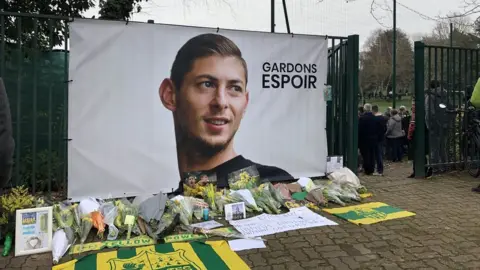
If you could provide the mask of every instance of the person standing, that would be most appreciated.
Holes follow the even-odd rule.
[[[425,121],[430,137],[429,139],[432,144],[430,148],[430,164],[435,165],[441,165],[441,170],[438,166],[433,168],[433,174],[444,172],[445,170],[444,164],[447,162],[447,144],[448,128],[454,123],[456,115],[451,113],[447,113],[445,109],[440,108],[440,104],[446,105],[448,109],[454,108],[449,104],[447,104],[447,92],[440,84],[440,82],[433,80],[430,84],[430,88],[425,95]]]
[[[378,144],[378,123],[377,119],[372,112],[372,108],[371,104],[364,104],[364,114],[360,117],[359,122],[358,128],[359,136],[359,146],[361,154],[363,158],[363,167],[365,175],[371,175],[374,173],[375,165],[375,149]]]
[[[376,119],[378,127],[378,140],[375,149],[374,156],[376,165],[377,173],[373,174],[376,175],[383,176],[384,169],[383,160],[385,136],[384,135],[386,131],[386,125],[387,121],[385,117],[380,113],[379,114],[379,109],[378,105],[373,105],[372,107],[372,111]]]
[[[10,107],[8,98],[4,84],[2,78],[0,78],[0,190],[7,185],[10,180],[13,164],[13,156],[15,144],[12,134],[12,125]]]
[[[387,123],[387,129],[384,135],[391,140],[392,144],[392,154],[393,162],[401,162],[403,155],[403,138],[405,135],[402,126],[401,118],[396,109],[391,110],[391,117]]]

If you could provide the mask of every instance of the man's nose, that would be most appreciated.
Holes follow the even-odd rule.
[[[215,106],[221,109],[223,109],[227,107],[228,106],[228,102],[227,91],[226,86],[220,85],[217,89],[215,93],[215,96],[213,102]]]

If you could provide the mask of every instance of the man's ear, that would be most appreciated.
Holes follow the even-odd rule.
[[[242,117],[244,116],[248,107],[249,101],[249,92],[247,89],[246,96],[246,103],[243,113]]]
[[[172,80],[167,78],[162,81],[162,82],[159,88],[159,96],[162,103],[163,103],[164,107],[173,112],[175,111],[177,107],[176,102],[176,91]]]

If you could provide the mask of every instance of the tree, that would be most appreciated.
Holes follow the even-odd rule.
[[[143,1],[147,2],[149,0],[100,0],[99,3],[100,9],[99,13],[100,15],[100,19],[119,20],[128,20],[131,16],[133,12],[141,12],[141,7],[140,3]]]
[[[11,16],[4,16],[5,28],[5,41],[7,45],[7,52],[18,46],[18,41],[21,40],[22,48],[26,53],[31,48],[47,49],[64,44],[67,26],[67,20],[35,18]],[[9,0],[11,1],[0,0],[0,9],[9,12],[14,12],[36,14],[60,16],[67,18],[76,18],[81,17],[84,12],[93,7],[97,1],[91,0],[73,0],[69,1],[61,0]],[[149,0],[99,0],[100,14],[100,19],[119,20],[128,20],[134,12],[141,12],[140,2]]]
[[[59,20],[37,19],[24,17],[4,16],[5,28],[5,41],[7,45],[17,44],[20,39],[23,47],[30,48],[37,47],[43,49],[63,44],[65,39],[64,34],[66,29],[66,25],[65,21]],[[62,16],[71,18],[80,17],[83,12],[94,6],[94,0],[75,0],[71,1],[59,0],[12,0],[8,1],[2,0],[0,3],[0,9],[9,12],[14,12]],[[20,37],[17,33],[21,33]]]
[[[478,48],[480,39],[476,36],[473,23],[466,17],[457,17],[453,13],[450,18],[442,21],[438,21],[430,34],[424,36],[422,39],[427,45],[446,46],[450,46],[450,22],[453,26],[452,39],[453,47],[471,48],[473,49]]]
[[[363,93],[383,93],[388,92],[391,87],[392,72],[393,30],[384,30],[378,29],[368,38],[360,57],[360,67],[361,65],[360,76],[361,88]],[[406,33],[401,30],[397,30],[397,68],[396,81],[398,86],[399,92],[405,92],[409,91],[413,78],[413,54],[412,45]]]

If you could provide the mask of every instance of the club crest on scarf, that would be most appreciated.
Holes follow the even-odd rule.
[[[109,260],[110,268],[112,270],[181,270],[200,270],[200,268],[193,262],[189,260],[185,257],[185,250],[179,250],[169,253],[159,253],[152,251],[144,251],[138,254],[134,257],[126,259],[120,259],[116,258]]]

